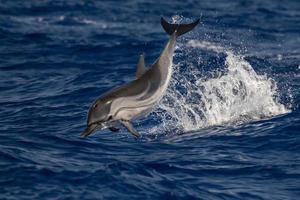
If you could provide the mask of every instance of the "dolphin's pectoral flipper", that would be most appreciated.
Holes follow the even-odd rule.
[[[135,129],[130,121],[126,120],[120,120],[120,123],[132,134],[135,138],[139,138],[140,136],[140,135]]]
[[[192,23],[188,24],[172,24],[168,23],[162,16],[161,20],[161,24],[165,31],[170,35],[171,35],[175,32],[173,31],[177,31],[176,35],[179,36],[188,32],[192,30],[200,21],[200,19],[197,20]]]
[[[109,127],[109,130],[113,132],[117,132],[121,129],[114,127]]]
[[[142,76],[145,72],[146,70],[145,63],[144,54],[141,54],[139,58],[138,64],[137,65],[136,78],[138,78]]]

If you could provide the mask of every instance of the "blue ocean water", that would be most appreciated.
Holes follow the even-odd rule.
[[[283,200],[300,199],[300,89],[300,4],[298,0],[284,1],[275,0],[229,1],[156,1],[152,0],[138,1],[86,1],[80,0],[60,1],[42,0],[16,1],[0,0],[0,187],[0,199],[215,199],[262,199]],[[174,71],[171,84],[166,94],[150,115],[134,123],[144,137],[136,141],[124,128],[117,134],[105,129],[85,139],[79,136],[85,127],[88,108],[99,95],[134,78],[138,55],[145,52],[147,65],[153,63],[168,40],[168,36],[160,26],[160,16],[179,22],[189,22],[199,17],[202,23],[194,30],[178,39],[177,49],[174,58]]]

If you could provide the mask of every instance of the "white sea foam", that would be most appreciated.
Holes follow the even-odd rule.
[[[231,124],[239,124],[266,118],[290,112],[283,104],[279,103],[276,82],[265,75],[258,75],[244,58],[223,47],[204,41],[190,40],[184,50],[199,48],[217,53],[225,54],[225,72],[221,73],[213,78],[203,77],[200,74],[201,64],[194,65],[188,61],[181,62],[174,64],[174,71],[173,78],[167,92],[155,112],[161,118],[162,124],[158,129],[168,130],[171,129],[181,129],[183,132],[195,130],[210,126]],[[184,65],[189,68],[187,72],[183,72],[178,69]],[[218,65],[214,67],[218,70]],[[156,129],[149,132],[158,131]]]

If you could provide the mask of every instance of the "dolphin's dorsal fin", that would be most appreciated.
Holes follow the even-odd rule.
[[[146,70],[145,63],[144,54],[142,54],[139,56],[139,60],[137,66],[136,74],[136,78],[139,78],[144,74]]]

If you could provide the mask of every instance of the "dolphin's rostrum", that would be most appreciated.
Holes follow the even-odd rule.
[[[118,131],[118,126],[123,124],[131,134],[137,138],[141,135],[136,131],[131,122],[131,121],[141,117],[150,112],[153,107],[163,96],[170,82],[172,71],[172,61],[177,37],[192,30],[199,22],[199,19],[192,23],[188,24],[171,24],[162,18],[161,19],[161,25],[168,34],[171,35],[169,40],[161,54],[154,64],[147,70],[145,66],[144,55],[141,55],[137,64],[136,79],[128,83],[114,89],[100,96],[92,105],[89,110],[87,122],[87,127],[82,134],[82,136],[87,136],[100,129],[108,128],[112,131]]]

